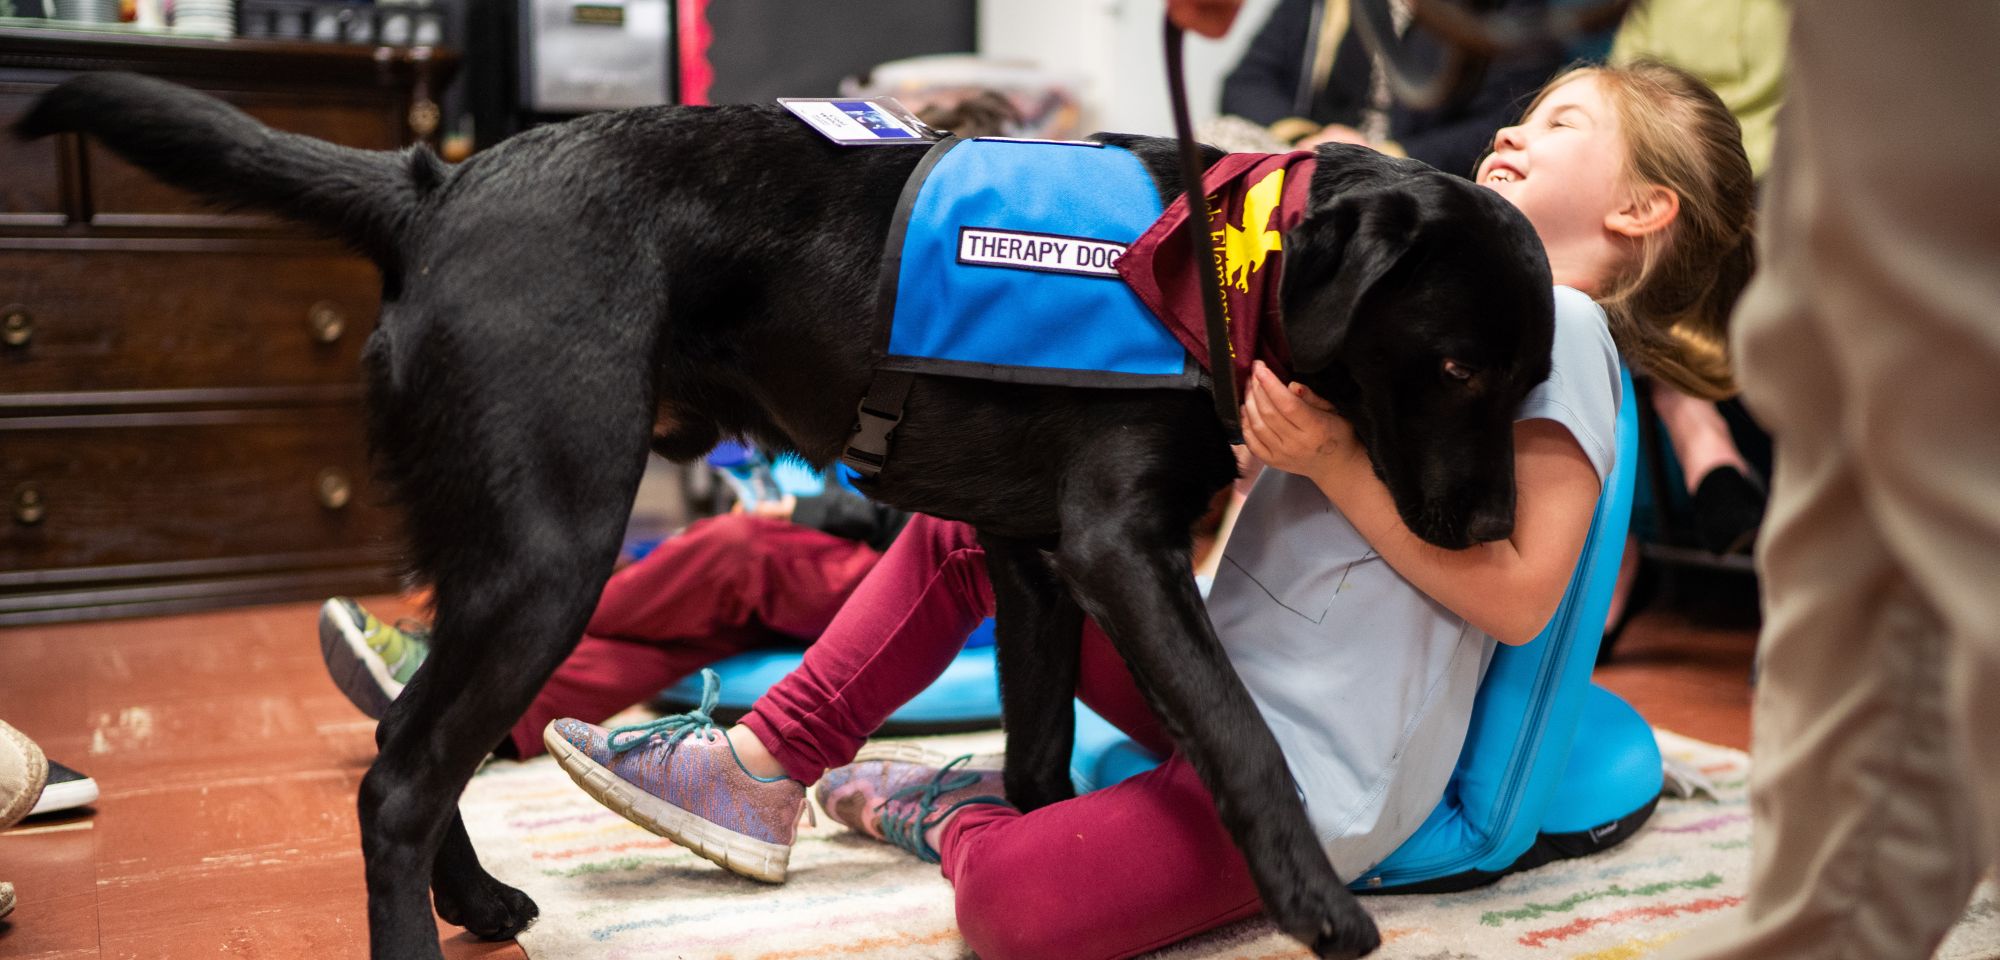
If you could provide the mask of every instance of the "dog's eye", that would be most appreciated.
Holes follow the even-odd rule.
[[[1454,360],[1446,359],[1443,363],[1443,372],[1446,377],[1456,382],[1463,383],[1469,382],[1477,371]]]

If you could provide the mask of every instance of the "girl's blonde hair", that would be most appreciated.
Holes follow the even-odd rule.
[[[1727,350],[1728,317],[1755,269],[1753,233],[1755,184],[1737,121],[1710,87],[1684,70],[1656,61],[1643,60],[1620,66],[1579,66],[1550,81],[1535,102],[1568,81],[1593,76],[1618,115],[1627,150],[1624,179],[1630,186],[1664,186],[1678,197],[1678,213],[1668,228],[1640,237],[1637,258],[1608,282],[1596,299],[1608,314],[1612,335],[1624,357],[1638,370],[1694,396],[1716,401],[1736,393]]]

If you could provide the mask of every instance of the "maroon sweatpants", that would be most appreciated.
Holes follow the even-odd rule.
[[[1026,814],[987,804],[963,808],[947,825],[939,844],[944,874],[954,885],[958,926],[969,945],[985,960],[1128,957],[1258,912],[1261,906],[1247,870],[1192,767],[1176,752],[1164,765],[1116,785]],[[744,721],[795,779],[811,784],[828,768],[846,764],[891,712],[935,681],[993,605],[982,552],[968,527],[919,515],[912,520],[805,655],[801,666],[762,697]],[[1172,747],[1109,640],[1094,623],[1085,623],[1078,697],[1141,744],[1164,754]]]
[[[879,557],[869,546],[789,522],[731,513],[700,521],[610,578],[579,646],[554,674],[509,736],[523,759],[543,752],[542,731],[555,718],[572,717],[595,723],[648,698],[716,660],[757,647],[818,637]]]

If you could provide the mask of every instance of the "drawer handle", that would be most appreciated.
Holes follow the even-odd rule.
[[[325,300],[313,303],[308,312],[308,322],[315,340],[321,343],[333,343],[340,339],[345,330],[345,316],[337,304]]]
[[[34,319],[24,306],[8,306],[0,316],[0,342],[11,348],[25,347],[31,342],[34,330]]]
[[[427,140],[437,131],[441,120],[441,111],[437,103],[426,98],[419,98],[412,101],[408,114],[407,121],[411,131],[419,140]]]
[[[16,522],[24,526],[32,526],[41,522],[46,514],[46,504],[38,487],[31,482],[17,487],[14,494],[14,507],[13,512]]]
[[[315,486],[318,501],[326,510],[337,511],[346,507],[352,499],[353,489],[352,480],[346,472],[336,468],[326,468],[319,472]]]

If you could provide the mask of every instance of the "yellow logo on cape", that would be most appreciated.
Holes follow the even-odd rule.
[[[1281,233],[1269,228],[1279,207],[1283,191],[1284,169],[1277,169],[1268,174],[1248,191],[1244,200],[1244,215],[1242,228],[1225,222],[1224,252],[1227,281],[1241,291],[1247,292],[1250,273],[1263,267],[1269,252],[1281,250]]]

